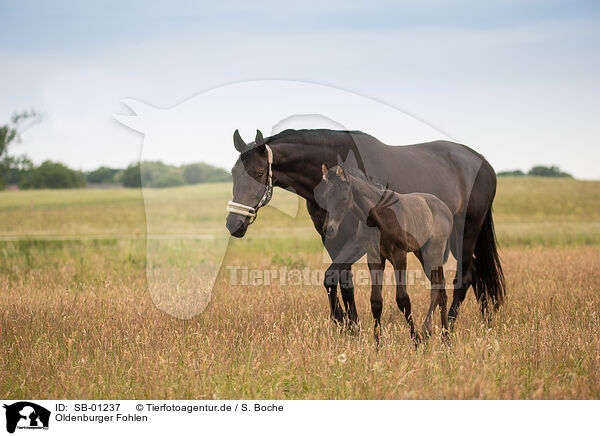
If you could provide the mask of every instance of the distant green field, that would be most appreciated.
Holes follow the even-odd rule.
[[[600,243],[600,181],[581,181],[569,179],[535,178],[500,178],[494,206],[494,216],[500,243],[503,247],[526,245],[556,246],[565,245],[592,245]]]
[[[526,178],[500,178],[494,209],[494,217],[500,243],[504,247],[524,245],[554,246],[559,245],[591,245],[600,243],[600,182],[563,179]],[[147,232],[142,191],[135,189],[116,189],[112,190],[54,190],[10,192],[0,192],[0,237],[8,238],[111,235],[118,236],[142,236]],[[200,185],[166,189],[147,189],[145,199],[152,219],[148,224],[151,233],[164,234],[225,234],[224,222],[226,202],[231,199],[231,184],[224,183]],[[272,207],[265,208],[249,233],[250,237],[272,236],[279,238],[282,230],[297,237],[301,235],[311,238],[317,238],[302,199],[277,188],[273,202],[291,210],[298,209],[298,215],[293,218]]]
[[[343,335],[329,322],[327,297],[321,283],[298,286],[275,283],[259,286],[232,284],[227,267],[324,271],[328,261],[303,204],[295,195],[277,190],[272,203],[298,216],[291,216],[275,208],[266,206],[243,239],[230,238],[225,228],[226,204],[231,198],[231,184],[211,184],[145,191],[127,189],[0,192],[0,397],[9,398],[493,398],[600,398],[600,323],[598,317],[600,277],[600,182],[557,179],[501,178],[494,207],[494,215],[508,287],[507,303],[489,328],[483,323],[471,291],[463,307],[450,349],[435,338],[416,352],[408,337],[406,323],[396,307],[391,286],[385,288],[382,347],[377,353],[373,345],[368,282],[356,283],[357,305],[363,328],[358,336]],[[409,289],[417,323],[422,322],[428,300],[427,283],[415,282]],[[186,321],[170,316],[158,308],[204,306],[211,299],[205,311]],[[215,266],[215,252],[226,246],[226,254],[214,289],[204,290],[208,271]],[[157,292],[151,290],[149,280],[165,286]],[[417,272],[420,267],[411,255],[409,269]],[[354,267],[355,276],[366,267],[362,262]]]

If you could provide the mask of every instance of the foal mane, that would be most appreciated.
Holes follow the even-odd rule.
[[[378,201],[374,207],[374,209],[379,211],[385,208],[393,205],[397,203],[399,199],[395,194],[395,192],[389,189],[389,183],[384,186],[380,183],[372,176],[364,174],[363,172],[355,168],[344,168],[344,172],[360,180],[365,182],[372,187],[382,192],[380,199]]]
[[[384,186],[373,177],[373,176],[365,174],[365,173],[358,169],[353,167],[351,168],[347,168],[341,165],[345,173],[349,174],[363,181],[364,181],[385,192],[394,192],[388,189],[388,185]]]
[[[382,218],[382,214],[387,214],[391,212],[389,208],[399,202],[399,199],[395,192],[389,189],[389,185],[384,186],[373,178],[354,168],[344,169],[344,172],[358,180],[365,182],[369,187],[374,188],[382,194],[376,204],[368,211],[368,215],[366,223],[369,227],[383,225]]]
[[[386,185],[384,192],[382,196],[378,202],[374,207],[377,211],[390,206],[396,204],[400,199],[396,196],[394,191],[389,190],[388,186]]]

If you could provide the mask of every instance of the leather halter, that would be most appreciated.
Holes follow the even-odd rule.
[[[268,179],[265,192],[257,206],[253,207],[231,201],[228,202],[227,211],[232,213],[250,217],[249,225],[253,223],[257,216],[258,209],[268,204],[272,197],[273,190],[272,177],[272,170],[273,156],[272,149],[266,144],[264,144],[267,151],[268,163]]]

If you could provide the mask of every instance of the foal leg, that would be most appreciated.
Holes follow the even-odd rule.
[[[435,289],[434,290],[432,286],[430,300],[430,305],[427,313],[426,318],[422,327],[422,334],[425,339],[429,338],[432,332],[432,315],[436,308],[439,303],[440,295],[439,290]],[[432,276],[436,273],[432,270],[431,274]],[[433,280],[432,285],[433,287]]]
[[[409,326],[411,339],[417,344],[419,343],[420,339],[415,328],[412,315],[410,299],[406,289],[406,268],[407,262],[406,260],[407,252],[400,252],[393,258],[394,273],[396,284],[396,300],[398,308],[404,315]]]
[[[425,337],[430,337],[432,330],[432,316],[438,304],[442,307],[442,326],[443,332],[448,330],[448,315],[445,313],[446,309],[447,299],[445,287],[445,281],[443,267],[443,245],[432,242],[430,246],[423,251],[423,260],[425,271],[431,283],[431,299],[430,304],[422,330]]]
[[[372,312],[374,319],[374,335],[377,346],[379,346],[379,340],[381,328],[381,323],[380,323],[383,305],[382,285],[383,283],[383,274],[385,266],[385,260],[379,256],[374,256],[368,255],[368,263],[371,281],[371,295],[370,299]]]

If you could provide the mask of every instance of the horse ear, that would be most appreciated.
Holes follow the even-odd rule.
[[[340,179],[341,181],[346,182],[347,180],[345,173],[341,165],[338,165],[336,170],[336,174]]]
[[[328,182],[328,170],[325,164],[323,164],[322,167],[322,177],[325,182]]]
[[[257,130],[256,135],[255,142],[256,146],[259,146],[264,144],[264,140],[263,135],[260,130]]]
[[[238,152],[242,153],[246,150],[247,146],[246,144],[241,137],[239,133],[238,129],[236,129],[233,136],[234,144],[234,146]]]

